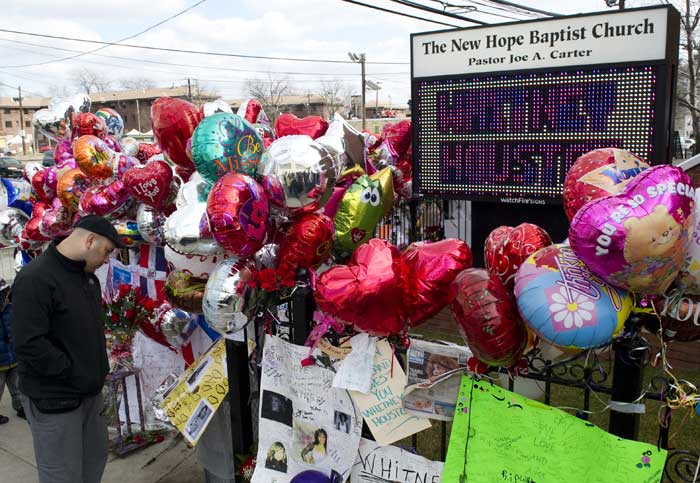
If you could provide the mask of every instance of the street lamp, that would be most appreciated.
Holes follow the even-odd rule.
[[[365,73],[365,66],[366,58],[365,53],[356,54],[349,51],[348,56],[352,62],[361,64],[361,77],[362,81],[361,98],[362,125],[362,130],[366,129],[365,95],[366,84]]]
[[[366,85],[369,90],[374,90],[376,94],[375,101],[375,117],[380,117],[378,114],[378,91],[383,88],[382,87],[380,82],[379,81],[375,82],[370,80],[366,80]]]

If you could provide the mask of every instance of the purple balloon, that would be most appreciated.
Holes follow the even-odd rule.
[[[72,145],[71,141],[65,140],[59,142],[54,150],[54,159],[57,164],[59,164],[65,160],[73,158],[73,152]]]
[[[327,476],[319,471],[313,470],[308,470],[303,472],[296,475],[289,483],[331,483],[331,479]]]
[[[689,176],[679,168],[668,165],[661,165],[649,169],[635,177],[621,194],[598,199],[590,202],[580,209],[572,221],[569,233],[570,244],[575,253],[588,267],[591,271],[609,283],[634,292],[646,294],[663,294],[677,276],[681,268],[689,240],[689,232],[692,225],[695,190]]]

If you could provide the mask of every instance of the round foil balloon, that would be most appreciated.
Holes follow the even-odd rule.
[[[697,295],[685,294],[681,289],[673,289],[668,292],[659,300],[654,303],[656,311],[661,318],[664,339],[669,341],[674,340],[683,342],[700,340],[700,297]]]
[[[347,265],[337,265],[324,272],[318,279],[314,296],[319,307],[325,313],[354,326],[356,330],[379,336],[384,336],[401,333],[406,327],[405,309],[402,303],[401,279],[403,275],[403,265],[399,250],[384,240],[373,239],[357,249]]]
[[[335,225],[335,250],[342,255],[351,253],[360,245],[364,243],[372,237],[377,224],[390,209],[393,204],[393,180],[390,168],[386,168],[370,176],[364,175],[359,177],[348,189],[343,196],[334,219]]]
[[[89,112],[91,104],[89,97],[83,94],[79,94],[68,98],[63,99],[57,98],[50,101],[48,108],[41,109],[34,113],[33,120],[33,126],[49,138],[56,141],[68,140],[71,136],[73,128],[73,120],[76,115],[82,112],[86,113]]]
[[[220,263],[211,274],[206,284],[202,308],[205,317],[208,323],[217,330],[224,333],[237,332],[246,326],[253,314],[249,312],[255,307],[249,307],[253,288],[248,287],[248,282],[252,280],[251,264],[236,258],[231,258]]]
[[[164,290],[166,298],[173,307],[181,309],[191,313],[202,313],[202,304],[206,283],[206,279],[197,278],[186,272],[178,271],[174,271],[169,274],[165,283]]]
[[[120,140],[121,152],[127,156],[136,157],[139,151],[140,143],[135,139],[131,137],[125,137]]]
[[[230,258],[227,254],[202,255],[196,254],[185,254],[179,253],[174,250],[167,244],[164,249],[164,254],[171,271],[184,271],[198,278],[207,279],[220,261]]]
[[[621,193],[632,178],[651,167],[629,151],[613,148],[603,148],[586,153],[577,159],[567,174],[563,188],[564,207],[567,217],[571,220],[580,208],[590,201],[602,197]]]
[[[330,478],[323,473],[319,471],[315,470],[306,470],[293,477],[290,483],[333,483]]]
[[[0,244],[6,247],[13,247],[18,245],[20,237],[29,219],[26,213],[15,208],[7,208],[0,210]]]
[[[73,127],[74,129],[73,138],[85,135],[92,135],[104,139],[107,134],[107,125],[103,119],[92,113],[87,112],[85,113],[81,113],[76,116],[75,115]]]
[[[207,204],[207,214],[209,227],[215,239],[224,249],[242,257],[249,257],[262,247],[268,228],[269,207],[267,198],[261,186],[250,177],[236,173],[228,173],[215,183],[210,192]]]
[[[506,227],[499,227],[487,239],[485,246],[486,264],[489,272],[499,277],[511,291],[513,287],[515,274],[523,262],[532,254],[542,248],[552,244],[552,240],[545,230],[535,224],[523,223],[514,228]],[[497,241],[501,242],[496,246]]]
[[[117,153],[109,148],[104,141],[95,136],[80,136],[75,142],[73,149],[74,156],[78,165],[83,172],[89,176],[100,179],[104,179],[123,175],[125,171],[132,167],[140,164],[138,160],[121,153]]]
[[[464,339],[476,358],[487,365],[509,367],[519,360],[527,342],[527,331],[519,315],[511,295],[499,278],[482,269],[471,268],[460,273],[450,287],[451,306],[453,315]]]
[[[127,247],[131,247],[143,241],[143,239],[139,231],[137,222],[135,220],[125,219],[120,219],[112,222],[118,234],[123,242]]]
[[[114,109],[103,107],[96,111],[95,115],[103,119],[106,125],[108,134],[112,135],[118,139],[122,137],[124,130],[124,121],[120,114]]]
[[[516,275],[515,292],[520,313],[527,324],[538,336],[556,345],[577,348],[593,348],[606,344],[621,331],[633,307],[632,297],[627,291],[607,284],[603,279],[591,273],[570,247],[559,244],[544,248],[527,259]]]
[[[169,216],[165,222],[164,233],[166,243],[173,249],[182,254],[194,254],[207,256],[223,252],[223,248],[219,245],[210,233],[202,234],[203,230],[206,226],[206,220],[205,216],[207,207],[206,203],[195,203],[190,205],[186,205],[178,209]]]
[[[285,204],[291,215],[296,215],[316,211],[323,206],[332,194],[338,171],[335,158],[320,144],[314,141],[308,136],[289,136],[275,140],[269,147],[263,156],[258,170],[260,174],[267,176],[276,176],[284,192]]]
[[[416,326],[438,313],[450,302],[449,295],[449,287],[459,273],[472,266],[472,254],[468,245],[463,241],[456,239],[448,239],[433,243],[427,242],[412,243],[402,254],[402,258],[406,266],[405,274],[403,278],[404,296],[404,302],[411,326]]]
[[[52,239],[69,235],[72,230],[74,216],[75,212],[65,207],[57,197],[52,202],[51,207],[45,210],[42,216],[39,226],[40,233],[45,237]]]
[[[289,233],[280,243],[278,273],[282,278],[294,281],[298,268],[316,268],[329,257],[332,246],[334,230],[333,221],[325,215],[317,213],[310,213],[298,218],[293,224]]]
[[[57,191],[58,185],[58,179],[69,170],[77,168],[77,164],[74,159],[71,158],[46,169],[45,181],[45,187],[47,191]]]
[[[677,276],[683,265],[683,261],[689,241],[689,231],[692,227],[695,191],[689,176],[679,168],[668,165],[662,165],[651,168],[636,176],[627,186],[623,193],[589,202],[576,215],[572,221],[569,233],[569,241],[573,250],[591,271],[611,284],[642,294],[663,294]]]
[[[166,221],[166,216],[148,205],[141,203],[138,207],[136,219],[139,233],[145,242],[154,245],[161,246],[165,244],[164,226]]]
[[[90,185],[90,181],[87,175],[78,168],[67,170],[59,179],[57,185],[57,196],[61,203],[67,208],[74,211],[78,210],[81,197]]]
[[[691,234],[682,269],[676,280],[676,284],[684,293],[695,294],[700,294],[700,191],[695,191],[693,228]]]
[[[187,142],[192,136],[198,123],[202,120],[201,112],[195,105],[181,99],[164,97],[156,100],[151,107],[151,116],[154,135],[157,143],[163,150],[171,161],[177,165],[194,169],[194,165],[186,153]]]
[[[192,137],[192,159],[197,169],[205,180],[211,183],[215,182],[225,174],[235,172],[251,175],[255,175],[263,150],[263,143],[254,127],[242,118],[233,114],[220,112],[214,114],[203,119],[196,128]]]
[[[80,199],[79,206],[81,211],[85,214],[92,214],[100,216],[106,216],[113,213],[125,204],[129,196],[129,192],[123,181],[116,180],[106,185],[99,185],[88,188],[83,194]]]
[[[160,320],[160,329],[167,341],[172,347],[179,348],[187,342],[192,333],[193,326],[197,326],[193,322],[192,317],[188,312],[175,308],[171,308],[161,315]]]

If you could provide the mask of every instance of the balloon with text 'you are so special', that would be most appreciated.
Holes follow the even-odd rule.
[[[576,254],[592,272],[611,284],[642,294],[663,294],[682,269],[692,227],[695,191],[689,176],[679,168],[668,165],[661,165],[649,169],[635,177],[620,194],[591,201],[578,212],[572,221],[569,233],[569,243]]]
[[[606,344],[621,331],[633,307],[632,296],[625,290],[610,285],[601,278],[593,274],[568,246],[557,244],[542,249],[529,257],[516,274],[515,291],[519,312],[527,324],[538,336],[558,346],[576,348],[593,348]]]

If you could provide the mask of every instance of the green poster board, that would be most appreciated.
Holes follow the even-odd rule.
[[[464,376],[461,384],[448,452],[441,483],[660,483],[667,452],[645,443],[621,439],[602,430],[594,425],[559,410],[508,391],[487,381],[480,381]]]

